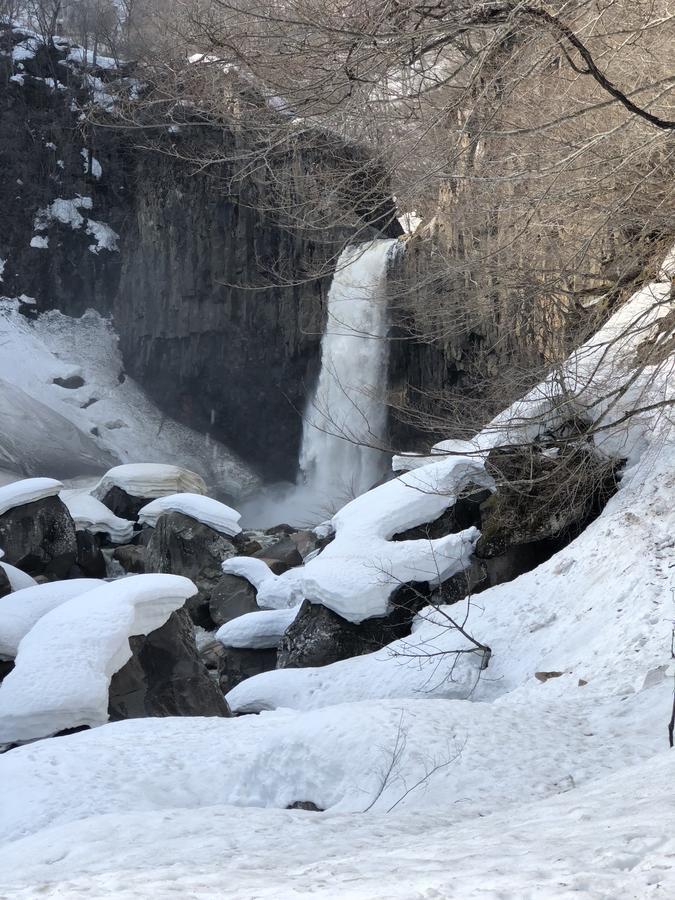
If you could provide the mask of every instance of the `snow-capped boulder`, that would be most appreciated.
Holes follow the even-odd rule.
[[[206,485],[201,476],[186,469],[173,465],[150,463],[138,463],[117,466],[109,470],[100,480],[90,493],[115,513],[122,518],[136,521],[139,511],[152,500],[178,493],[185,492],[196,494],[206,494]]]
[[[11,591],[16,591],[38,584],[32,577],[11,564],[4,562],[0,562],[0,568],[8,579]]]
[[[0,599],[9,594],[12,590],[10,582],[4,569],[0,564]]]
[[[138,519],[140,523],[155,527],[160,516],[170,512],[177,512],[192,518],[218,532],[231,537],[241,533],[241,528],[238,523],[241,517],[238,512],[225,504],[206,496],[187,492],[174,494],[156,499],[142,508],[139,512]]]
[[[408,610],[402,616],[397,609],[388,617],[369,619],[357,624],[348,621],[321,604],[313,604],[305,600],[278,643],[277,668],[298,668],[327,665],[341,660],[375,651],[395,639],[409,633],[413,612]]]
[[[15,591],[0,604],[0,657],[12,658],[16,656],[20,642],[43,616],[64,603],[74,598],[103,585],[103,581],[96,579],[71,579],[64,581],[50,582],[31,586]]]
[[[208,602],[210,618],[215,625],[220,626],[233,619],[258,610],[255,588],[245,579],[232,575],[222,575],[211,591]]]
[[[106,535],[110,542],[117,544],[123,544],[129,542],[133,536],[134,527],[131,521],[116,516],[108,507],[86,490],[62,490],[59,495],[69,511],[78,530],[85,530],[91,533]]]
[[[109,690],[109,715],[111,720],[157,716],[228,716],[229,709],[218,686],[210,676],[197,650],[193,625],[187,610],[184,606],[172,614],[164,624],[147,635],[129,638],[133,657],[111,678]]]
[[[13,670],[0,685],[0,743],[31,740],[80,726],[96,726],[108,721],[108,690],[111,676],[123,667],[132,655],[128,637],[154,632],[197,590],[189,579],[176,576],[155,574],[134,576],[101,586],[65,602],[41,617],[21,641]]]
[[[190,605],[208,603],[211,592],[222,576],[222,561],[235,555],[234,544],[224,535],[190,517],[177,512],[171,512],[160,516],[147,546],[145,560],[146,571],[151,571],[183,575],[194,581],[200,592],[201,598],[192,600]]]
[[[12,483],[0,489],[0,543],[4,548],[7,561],[32,574],[44,574],[48,576],[65,577],[77,558],[77,547],[74,524],[67,508],[57,496],[62,484],[54,480],[38,478]]]
[[[49,478],[29,478],[16,481],[0,487],[0,516],[12,509],[50,497],[58,495],[63,486],[59,481]]]

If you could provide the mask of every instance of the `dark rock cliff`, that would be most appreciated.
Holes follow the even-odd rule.
[[[90,307],[113,317],[126,369],[168,415],[227,444],[269,479],[294,478],[302,427],[301,415],[318,373],[320,344],[332,264],[343,242],[354,234],[395,233],[393,205],[385,193],[365,217],[362,198],[380,190],[380,175],[369,168],[364,152],[325,135],[305,135],[267,160],[273,182],[288,183],[297,196],[297,209],[314,202],[314,171],[338,171],[337,183],[350,182],[350,190],[332,193],[335,227],[315,227],[288,214],[269,201],[270,177],[241,171],[232,161],[255,153],[254,137],[236,124],[185,120],[179,127],[153,122],[140,129],[119,128],[120,122],[99,113],[94,127],[83,113],[90,98],[91,73],[83,73],[66,60],[67,50],[37,48],[33,57],[12,61],[11,52],[26,36],[0,29],[0,168],[0,259],[6,260],[2,294],[35,298],[37,311],[55,308],[76,317]],[[58,198],[79,202],[82,197],[90,199],[76,208],[81,220],[76,226],[51,217],[43,230],[35,228],[41,212]],[[95,247],[90,230],[101,222],[118,235],[117,250]],[[200,170],[193,161],[205,144],[219,161]],[[111,78],[110,72],[97,71],[97,79]],[[99,176],[87,158],[100,162]]]

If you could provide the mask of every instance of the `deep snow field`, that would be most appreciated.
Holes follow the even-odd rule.
[[[670,309],[668,277],[634,295],[594,339],[571,358],[565,376],[578,404],[610,424],[599,443],[606,452],[628,460],[619,489],[596,520],[578,538],[535,570],[446,609],[493,651],[487,670],[475,654],[456,654],[467,642],[432,609],[420,614],[411,636],[377,652],[315,669],[286,669],[265,673],[239,684],[226,698],[235,712],[262,712],[229,719],[139,719],[101,725],[86,732],[30,743],[0,755],[0,897],[229,898],[537,898],[667,898],[675,896],[675,797],[667,728],[673,697],[671,634],[675,617],[675,426],[659,402],[673,398],[673,361],[630,377],[637,347]],[[429,564],[411,546],[395,548],[380,523],[394,512],[390,500],[418,478],[453,479],[471,460],[462,456],[395,464],[412,472],[359,498],[335,515],[336,540],[314,560],[263,586],[279,611],[293,606],[309,584],[323,603],[356,621],[378,610],[392,588],[381,573]],[[474,462],[495,443],[496,424],[516,440],[530,439],[535,420],[556,414],[556,380],[551,378],[476,436]],[[607,400],[607,386],[624,375],[631,388]],[[437,503],[432,495],[408,490],[423,507]],[[623,412],[636,402],[646,410],[624,423]],[[300,801],[313,803],[324,812],[285,808]],[[371,558],[371,583],[360,591]]]
[[[204,436],[164,416],[129,375],[125,375],[115,333],[110,322],[91,309],[78,319],[51,310],[32,320],[19,313],[20,300],[0,298],[0,468],[20,473],[38,471],[63,480],[99,474],[117,463],[151,461],[168,464],[180,460],[183,466],[204,472],[209,485],[228,495],[239,496],[259,487],[259,480],[235,455],[214,439],[204,442]],[[17,477],[0,473],[0,483]],[[70,386],[55,383],[56,378]]]

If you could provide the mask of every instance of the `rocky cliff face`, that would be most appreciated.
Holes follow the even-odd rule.
[[[108,72],[82,73],[68,58],[68,49],[36,47],[27,36],[4,29],[0,34],[0,106],[1,111],[0,258],[5,260],[2,294],[35,298],[34,310],[54,308],[78,316],[90,307],[113,316],[126,368],[167,414],[227,444],[270,479],[294,478],[302,427],[301,415],[317,375],[331,264],[343,241],[356,232],[365,239],[383,230],[392,234],[393,206],[385,195],[371,226],[358,207],[378,179],[370,176],[361,151],[324,136],[308,137],[278,151],[270,162],[275,180],[289,184],[301,203],[310,203],[311,174],[318,169],[354,171],[354,185],[333,199],[335,228],[321,228],[293,220],[267,197],[269,182],[261,175],[243,174],[231,161],[211,164],[202,171],[189,161],[207,142],[213,155],[229,161],[252,152],[252,137],[236,125],[194,123],[134,130],[90,125],[82,112],[91,100],[91,87],[104,92]],[[96,241],[101,227],[114,239]],[[65,210],[53,204],[65,200]]]

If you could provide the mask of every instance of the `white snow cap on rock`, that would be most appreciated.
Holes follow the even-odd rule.
[[[108,690],[110,679],[131,657],[129,636],[147,634],[158,628],[198,590],[188,578],[165,574],[147,574],[133,576],[104,585],[67,601],[42,617],[22,640],[18,649],[15,668],[0,685],[0,742],[25,741],[47,736],[67,728],[102,725],[108,718]]]
[[[82,578],[39,584],[16,591],[0,601],[0,658],[13,659],[16,655],[20,641],[44,615],[72,598],[105,584],[103,580]]]
[[[21,570],[7,563],[0,562],[0,568],[2,568],[8,578],[12,591],[18,591],[38,584],[32,577]]]
[[[262,610],[245,614],[225,623],[216,633],[216,639],[226,647],[239,648],[261,649],[276,648],[288,627],[292,624],[296,617],[299,607],[268,610]]]
[[[114,467],[105,473],[91,492],[95,498],[102,500],[114,485],[132,496],[154,498],[163,497],[182,492],[189,492],[197,494],[206,494],[206,483],[198,474],[177,466],[157,463],[133,463]]]
[[[78,530],[86,530],[90,532],[107,534],[113,543],[126,543],[130,541],[133,535],[133,522],[117,516],[101,502],[85,490],[61,490],[60,496],[70,513]]]
[[[12,508],[22,506],[46,498],[57,495],[63,486],[61,482],[50,478],[28,478],[8,484],[0,488],[0,516]]]
[[[474,528],[432,540],[392,541],[394,535],[437,518],[453,504],[461,489],[469,482],[492,485],[492,479],[485,474],[482,459],[451,457],[412,472],[379,486],[348,503],[332,519],[336,537],[322,552],[304,565],[276,577],[259,567],[253,568],[248,560],[233,558],[224,564],[223,571],[247,578],[257,589],[257,600],[260,606],[274,609],[296,606],[304,599],[321,603],[348,620],[355,622],[389,613],[389,597],[402,584],[410,582],[437,584],[466,567],[479,532]]]
[[[241,517],[237,511],[223,503],[200,494],[185,492],[170,495],[156,499],[142,508],[139,513],[139,521],[154,527],[162,514],[170,512],[177,512],[195,519],[200,522],[225,535],[234,536],[242,532],[238,523]]]

